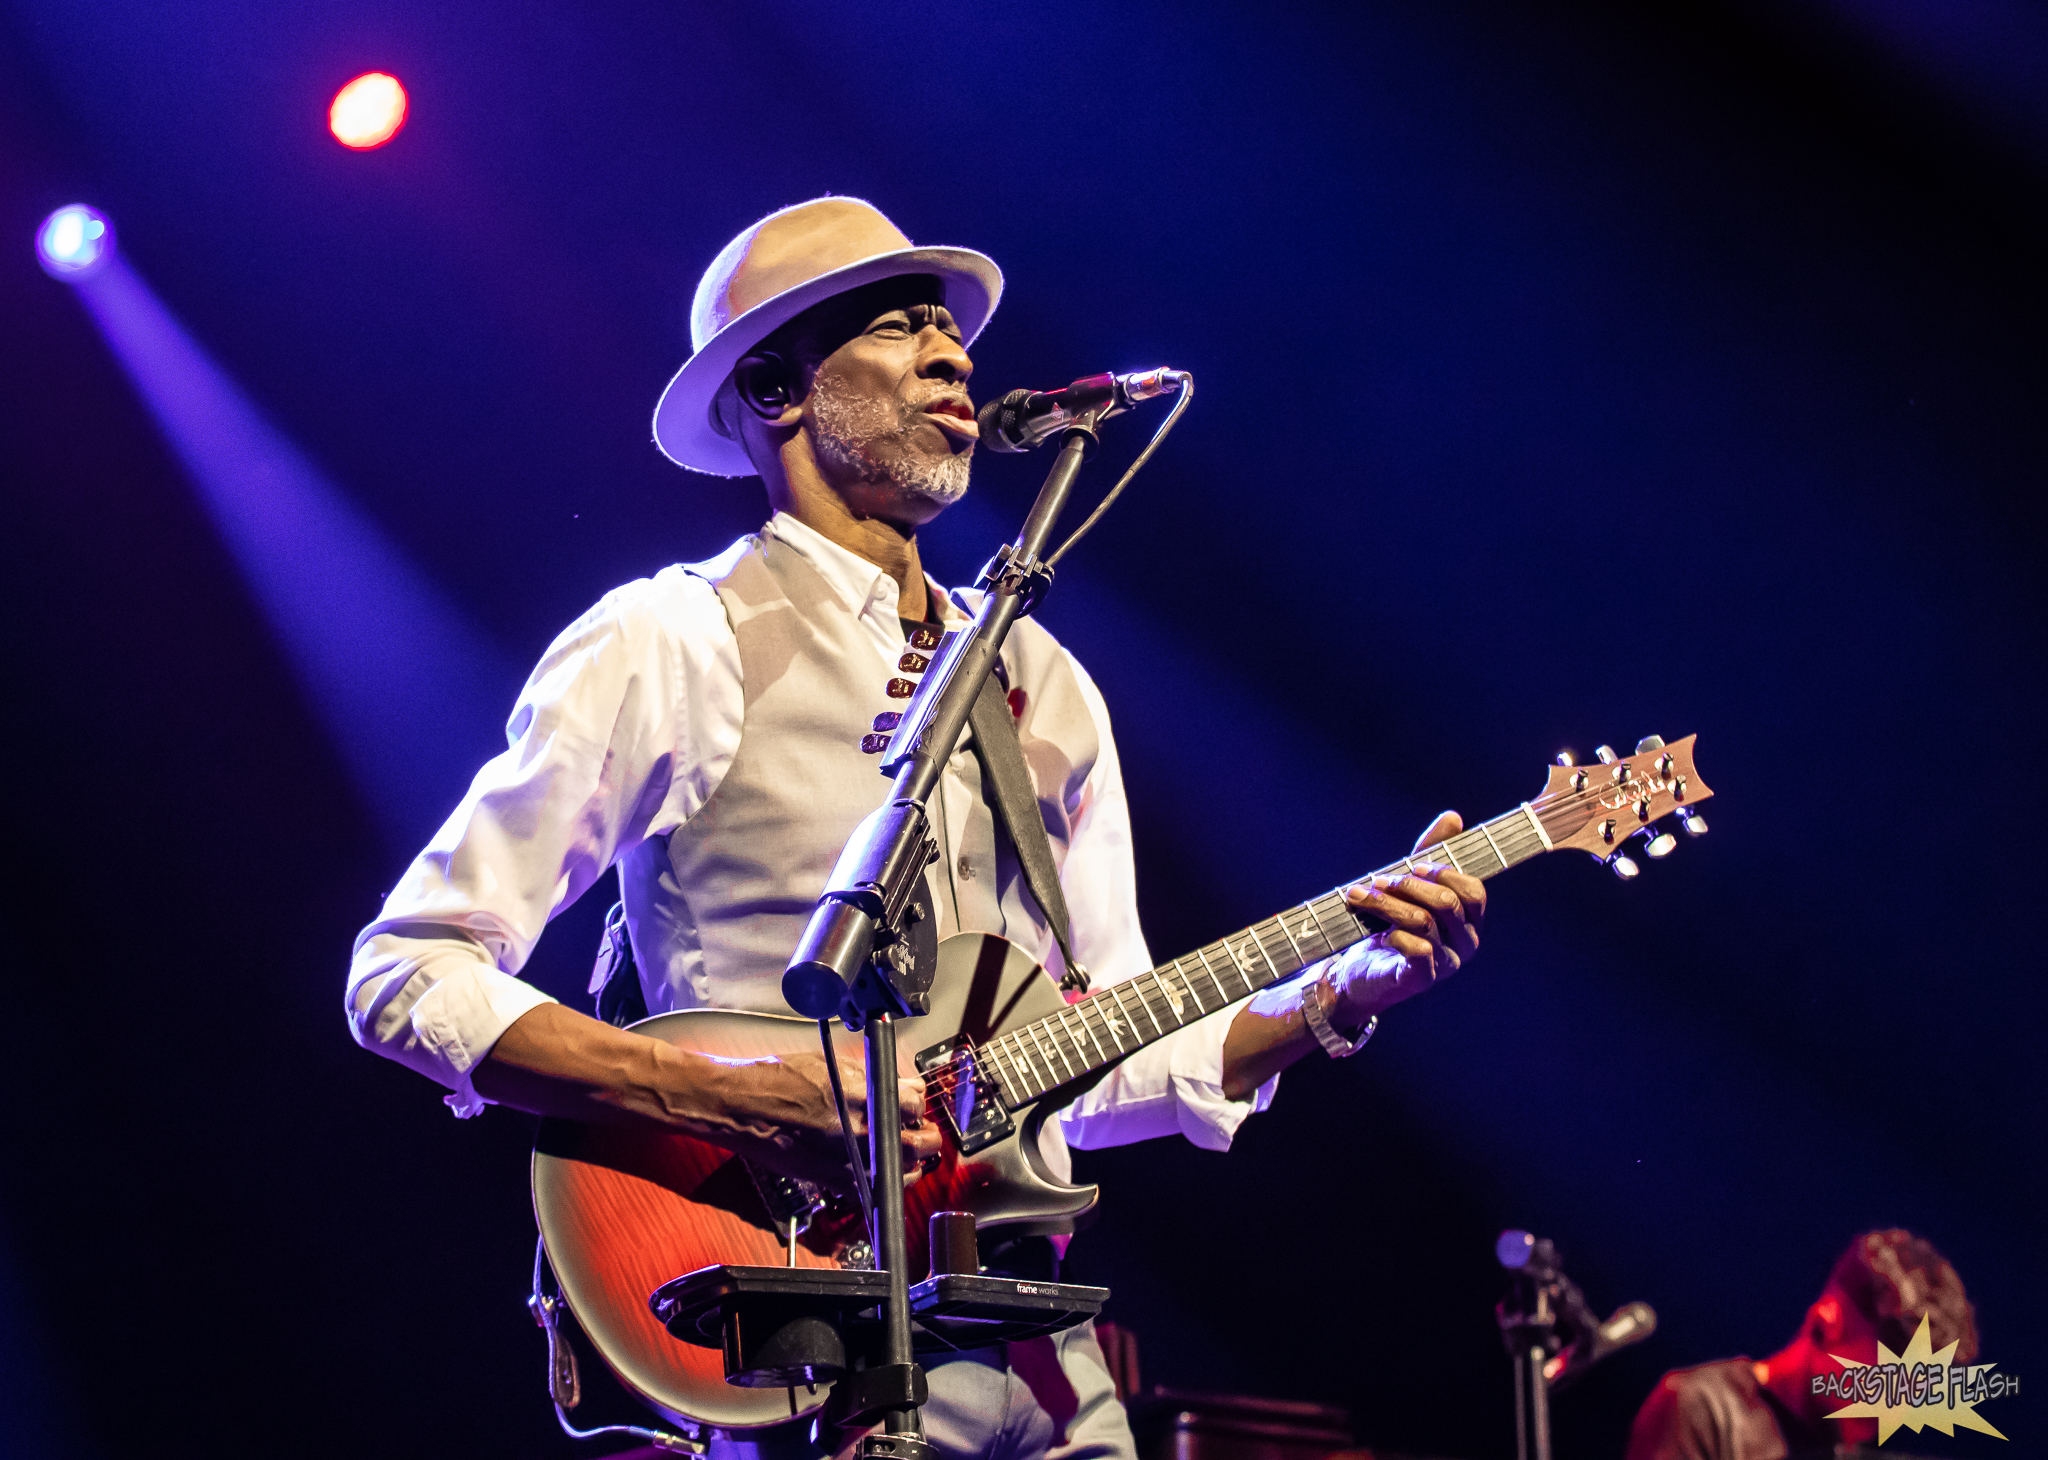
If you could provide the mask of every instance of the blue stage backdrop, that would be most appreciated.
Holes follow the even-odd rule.
[[[689,290],[715,249],[760,213],[828,190],[873,198],[919,241],[982,247],[1004,266],[1009,292],[977,352],[976,395],[1111,369],[1185,367],[1202,394],[1155,464],[1061,573],[1043,620],[1089,664],[1111,704],[1132,797],[1146,928],[1161,960],[1397,856],[1440,807],[1489,816],[1533,794],[1554,751],[1697,732],[1713,831],[1626,887],[1585,857],[1546,858],[1497,882],[1481,960],[1386,1023],[1363,1058],[1299,1065],[1227,1156],[1168,1142],[1081,1157],[1108,1202],[1070,1261],[1140,1338],[1148,1383],[1348,1404],[1366,1444],[1475,1460],[1513,1453],[1509,1371],[1494,1326],[1494,1234],[1521,1225],[1556,1239],[1597,1307],[1650,1300],[1661,1330],[1557,1404],[1561,1454],[1609,1457],[1662,1369],[1783,1344],[1852,1233],[1905,1224],[1948,1252],[1976,1300],[1989,1361],[2042,1375],[2041,1126],[2041,528],[2048,323],[2048,25],[2037,5],[2006,3],[1205,5],[443,4],[9,0],[0,10],[0,397],[14,853],[1,932],[11,1013],[0,1077],[14,1132],[0,1196],[0,1427],[81,1460],[164,1446],[329,1455],[561,1454],[522,1297],[532,1242],[521,1115],[451,1121],[432,1087],[350,1044],[339,999],[351,939],[500,735],[526,664],[608,586],[718,549],[765,515],[759,485],[680,473],[648,441],[652,402],[686,351]],[[969,502],[929,534],[929,561],[959,582],[1015,527],[1044,461],[984,458]],[[37,223],[77,199],[116,221],[119,268],[70,288],[36,267]],[[326,131],[327,99],[370,69],[404,81],[411,116],[388,146],[349,152]],[[608,882],[557,920],[528,974],[580,1000]],[[1937,1455],[2025,1455],[2048,1443],[2048,1410],[2032,1385],[1985,1413],[2013,1439],[1900,1437]],[[1097,487],[1141,442],[1137,420],[1111,427]]]

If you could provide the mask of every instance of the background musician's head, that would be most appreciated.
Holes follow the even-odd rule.
[[[1881,1342],[1893,1353],[1903,1353],[1924,1315],[1929,1321],[1931,1344],[1938,1351],[1956,1341],[1955,1363],[1972,1363],[1979,1349],[1974,1309],[1954,1268],[1931,1243],[1901,1228],[1868,1232],[1855,1239],[1836,1262],[1822,1293],[1810,1307],[1798,1337],[1768,1363],[1774,1372],[1788,1355],[1803,1365],[1808,1377],[1840,1371],[1829,1354],[1864,1362],[1877,1362],[1876,1345]],[[1825,1408],[1840,1407],[1833,1400]]]
[[[1679,1455],[1735,1460],[1754,1454],[1785,1454],[1842,1443],[1872,1443],[1879,1437],[1875,1418],[1827,1419],[1845,1403],[1837,1394],[1814,1393],[1814,1381],[1843,1372],[1835,1356],[1858,1363],[1876,1363],[1880,1342],[1893,1354],[1902,1354],[1925,1316],[1936,1353],[1956,1342],[1952,1363],[1970,1364],[1980,1352],[1975,1315],[1956,1270],[1931,1243],[1901,1228],[1862,1233],[1841,1254],[1793,1340],[1767,1360],[1729,1359],[1667,1373],[1640,1410],[1632,1429],[1625,1460],[1666,1460]]]
[[[1932,1346],[1937,1353],[1952,1341],[1958,1344],[1953,1363],[1972,1363],[1979,1350],[1975,1315],[1956,1270],[1931,1243],[1900,1227],[1868,1232],[1854,1239],[1835,1264],[1821,1294],[1809,1308],[1799,1333],[1787,1347],[1761,1365],[1759,1378],[1782,1401],[1815,1422],[1843,1405],[1839,1397],[1812,1393],[1812,1379],[1842,1371],[1834,1356],[1867,1363],[1877,1363],[1879,1342],[1896,1355],[1903,1352],[1924,1316],[1928,1319]],[[1875,1440],[1876,1420],[1840,1421],[1846,1439]]]

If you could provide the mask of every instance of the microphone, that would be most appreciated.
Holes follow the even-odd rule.
[[[1548,1359],[1543,1370],[1549,1387],[1554,1391],[1576,1381],[1584,1372],[1619,1350],[1651,1337],[1657,1326],[1657,1315],[1649,1304],[1637,1301],[1625,1305],[1607,1319],[1582,1331],[1576,1341]]]
[[[1029,450],[1091,410],[1108,404],[1107,416],[1128,409],[1137,402],[1179,391],[1184,377],[1180,371],[1162,368],[1121,375],[1104,374],[1080,379],[1063,388],[1046,392],[1015,390],[985,405],[977,416],[981,444],[998,453],[1017,453]]]
[[[1657,1325],[1657,1314],[1648,1303],[1637,1301],[1626,1305],[1596,1327],[1589,1362],[1597,1362],[1613,1352],[1649,1337],[1654,1333]]]

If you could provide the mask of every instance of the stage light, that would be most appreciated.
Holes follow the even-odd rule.
[[[382,72],[371,72],[355,78],[337,93],[330,108],[330,130],[342,144],[356,150],[372,150],[388,141],[402,128],[407,112],[407,94],[396,78]]]
[[[71,204],[57,209],[46,218],[36,234],[37,253],[42,266],[51,276],[67,282],[75,281],[96,271],[112,254],[115,240],[111,224],[97,211],[84,204]]]

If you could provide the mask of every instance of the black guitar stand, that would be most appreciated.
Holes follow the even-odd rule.
[[[1604,1322],[1594,1316],[1577,1285],[1563,1273],[1558,1253],[1550,1241],[1517,1229],[1502,1233],[1496,1244],[1496,1258],[1511,1277],[1511,1293],[1496,1306],[1497,1318],[1514,1367],[1518,1460],[1552,1460],[1549,1397],[1613,1352],[1650,1336],[1656,1325],[1656,1313],[1646,1302],[1627,1303]]]
[[[846,1427],[881,1424],[857,1449],[859,1460],[937,1460],[917,1413],[929,1394],[917,1353],[981,1347],[1068,1328],[1099,1311],[1107,1290],[981,1275],[973,1258],[973,1217],[963,1213],[934,1214],[934,1274],[914,1287],[908,1281],[897,1123],[897,1020],[926,1013],[937,960],[933,920],[923,903],[924,871],[939,855],[926,809],[1013,624],[1037,605],[1052,580],[1051,560],[1043,557],[1103,418],[1129,407],[1127,377],[1100,403],[1064,424],[1059,452],[1017,538],[997,551],[976,584],[986,594],[967,628],[947,631],[893,736],[880,770],[895,779],[890,797],[848,839],[782,981],[783,997],[801,1015],[864,1032],[869,1126],[867,1172],[851,1150],[869,1224],[876,1271],[714,1266],[674,1279],[649,1297],[655,1313],[678,1339],[724,1350],[728,1383],[765,1387],[835,1383],[824,1420]],[[1174,411],[1103,503],[1051,559],[1072,546],[1147,459],[1188,402],[1192,384],[1183,373],[1160,371],[1151,376],[1145,393],[1182,392]],[[826,1048],[844,1128],[847,1115],[826,1030]],[[959,1258],[962,1222],[968,1261]]]

